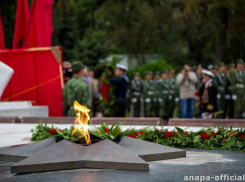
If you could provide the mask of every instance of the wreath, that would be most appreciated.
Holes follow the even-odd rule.
[[[115,70],[118,59],[114,57],[112,61],[107,63],[106,68],[101,78],[101,85],[100,89],[101,95],[100,99],[102,108],[103,108],[104,115],[108,117],[113,116],[114,111],[115,97],[114,90],[114,86],[108,80],[112,78],[116,76],[115,75],[114,70]]]

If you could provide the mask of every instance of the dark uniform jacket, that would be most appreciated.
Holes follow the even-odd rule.
[[[117,99],[126,99],[127,95],[127,93],[129,86],[129,80],[127,76],[125,74],[124,76],[115,78],[112,78],[108,81],[110,81],[110,83],[115,85],[115,92],[114,90],[116,98]]]
[[[211,113],[216,112],[218,110],[217,107],[217,95],[218,93],[216,85],[215,86],[214,81],[213,81],[208,84],[209,85],[203,84],[202,85],[199,91],[199,96],[201,100],[201,112],[204,113],[206,112]]]

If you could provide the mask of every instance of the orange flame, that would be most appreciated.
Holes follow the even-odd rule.
[[[91,143],[90,136],[88,130],[89,127],[88,122],[90,119],[89,113],[90,111],[86,106],[80,105],[76,100],[74,103],[74,110],[77,111],[76,117],[75,120],[75,124],[76,124],[74,129],[72,133],[72,135],[78,131],[82,134],[85,139],[87,144],[89,144]]]

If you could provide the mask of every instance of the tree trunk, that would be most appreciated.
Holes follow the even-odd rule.
[[[222,60],[224,47],[226,42],[226,37],[227,33],[226,31],[228,27],[227,20],[228,22],[228,9],[226,8],[221,8],[219,11],[219,20],[220,18],[219,32],[218,39],[217,37],[215,48],[215,64]]]

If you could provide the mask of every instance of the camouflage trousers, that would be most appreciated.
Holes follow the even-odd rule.
[[[159,116],[162,118],[166,119],[168,118],[169,110],[168,108],[169,100],[167,93],[166,95],[161,96],[163,97],[158,98],[159,106]]]
[[[133,97],[131,100],[131,109],[130,107],[131,112],[131,116],[134,117],[140,117],[141,113],[142,104],[141,99],[141,97]]]
[[[244,105],[245,107],[244,99],[244,95],[242,94],[237,94],[237,98],[235,99],[233,95],[234,105],[234,118],[240,119],[238,118],[244,118],[245,116],[245,109]]]
[[[153,117],[155,112],[154,109],[154,97],[152,96],[146,96],[144,99],[144,116],[147,117]]]

